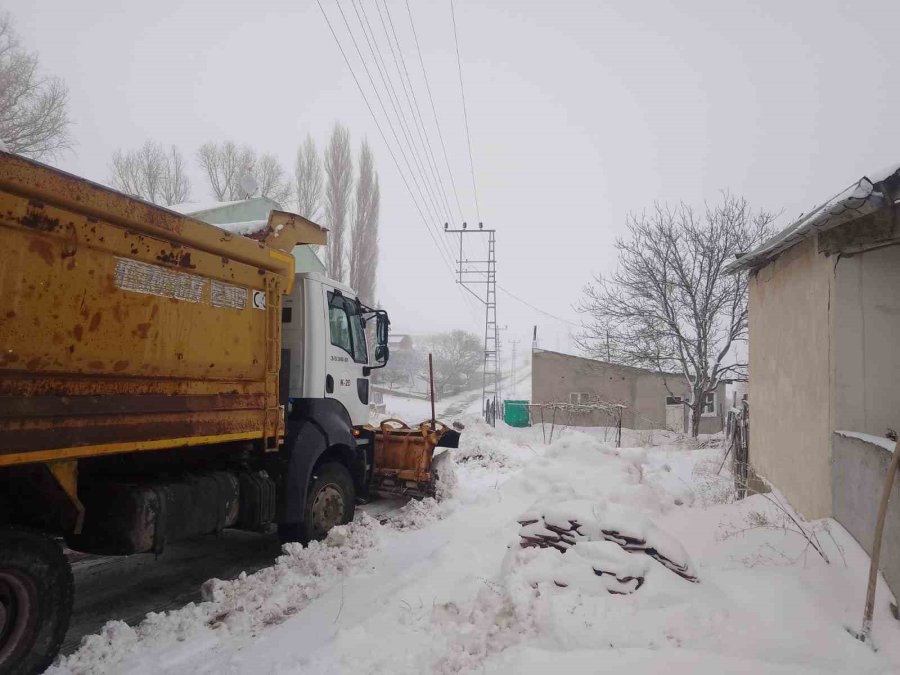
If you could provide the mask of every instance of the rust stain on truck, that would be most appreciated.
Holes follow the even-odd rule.
[[[238,439],[258,441],[265,448],[277,447],[285,431],[278,398],[279,345],[281,297],[293,284],[294,262],[290,252],[297,243],[325,244],[325,230],[302,218],[274,210],[259,241],[229,234],[215,227],[21,157],[0,152],[0,315],[0,447],[0,466],[75,459],[105,454],[218,443]],[[266,293],[266,309],[259,310],[246,300],[254,291]]]

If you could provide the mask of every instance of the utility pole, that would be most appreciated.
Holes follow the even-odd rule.
[[[504,400],[503,388],[502,355],[502,347],[503,343],[502,332],[508,330],[508,325],[498,326],[497,349],[498,377],[497,378],[497,393],[496,393],[498,404]]]
[[[512,397],[515,398],[516,394],[517,381],[516,377],[517,373],[516,362],[516,354],[517,346],[521,340],[518,339],[511,340],[512,350],[512,364],[511,371],[512,393]]]
[[[496,268],[495,229],[483,229],[483,224],[479,222],[477,229],[469,229],[464,221],[461,229],[450,229],[447,222],[444,227],[445,232],[459,235],[459,258],[457,262],[457,283],[479,300],[485,307],[484,344],[484,355],[482,408],[486,421],[493,424],[497,409],[501,378],[499,358],[500,350],[496,308]],[[464,255],[463,235],[487,235],[487,254],[486,259],[467,260]],[[485,285],[484,295],[476,291],[479,285]]]

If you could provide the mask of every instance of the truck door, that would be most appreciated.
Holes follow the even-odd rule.
[[[327,308],[329,337],[326,349],[326,371],[325,396],[340,401],[349,413],[353,426],[368,423],[369,380],[364,374],[364,369],[368,363],[368,353],[364,325],[357,301],[338,290],[325,288],[325,304]]]

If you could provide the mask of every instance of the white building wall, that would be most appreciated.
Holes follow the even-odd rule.
[[[817,253],[815,239],[810,239],[794,246],[757,272],[750,280],[750,372],[749,393],[751,413],[749,458],[754,469],[784,492],[793,505],[808,518],[831,516],[831,402],[830,311],[834,261]]]
[[[900,245],[870,251],[850,257],[844,256],[836,263],[835,341],[835,429],[863,432],[882,437],[889,428],[900,431]]]

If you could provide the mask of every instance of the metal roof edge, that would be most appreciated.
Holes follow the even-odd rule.
[[[869,214],[882,207],[885,202],[883,191],[876,188],[886,181],[900,175],[900,166],[895,166],[886,170],[874,173],[871,177],[865,176],[800,218],[753,250],[743,255],[725,267],[725,273],[734,273],[762,266],[796,244],[818,232],[825,231]]]

